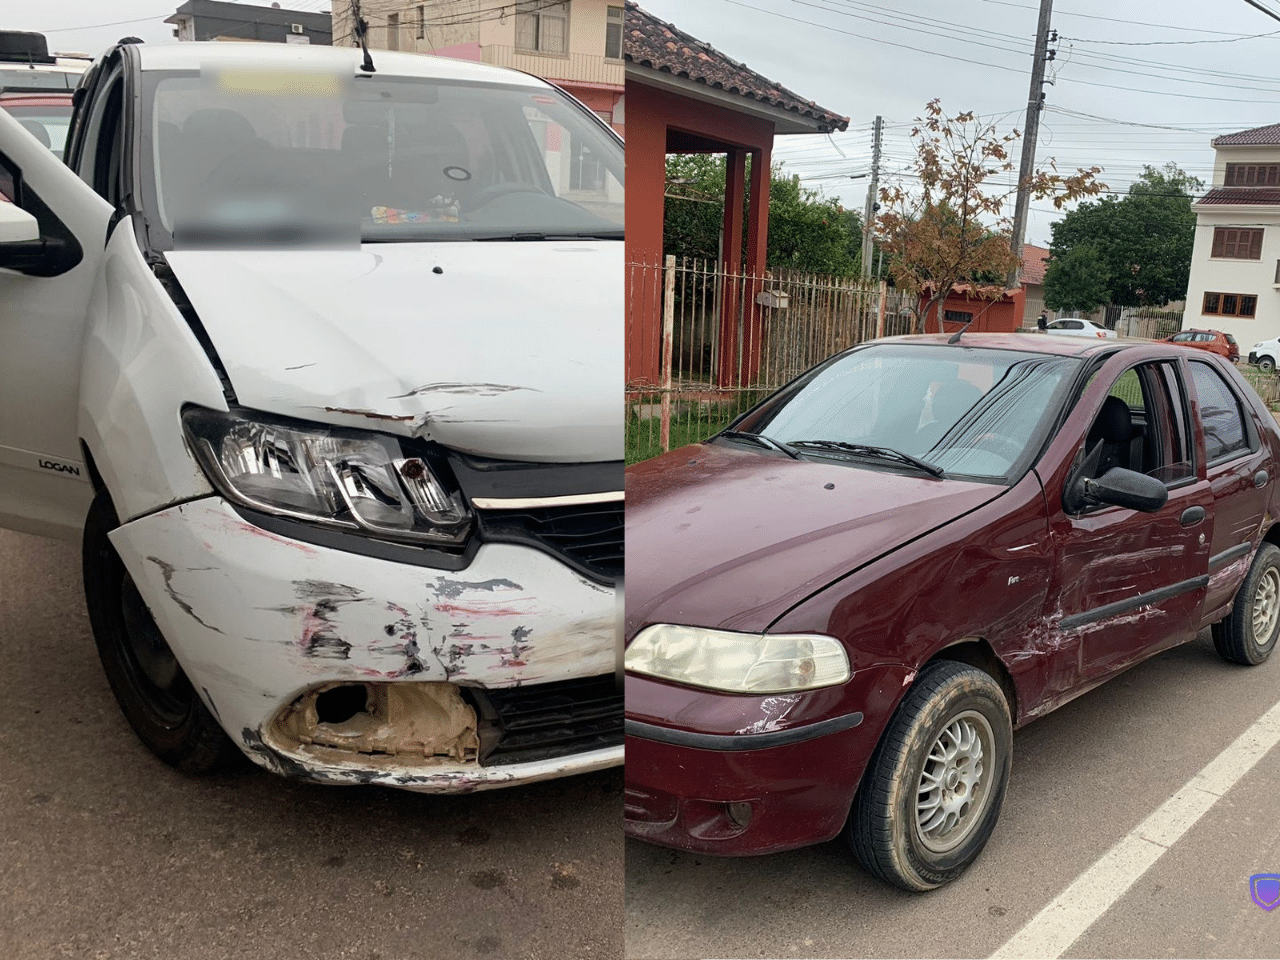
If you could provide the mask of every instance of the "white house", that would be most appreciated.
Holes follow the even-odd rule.
[[[1280,336],[1280,123],[1217,137],[1211,142],[1217,152],[1211,190],[1193,207],[1198,217],[1183,328],[1213,328],[1235,335],[1243,355],[1254,342]]]

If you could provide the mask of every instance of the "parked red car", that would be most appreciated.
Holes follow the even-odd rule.
[[[1163,338],[1163,342],[1209,351],[1225,357],[1234,363],[1238,363],[1240,355],[1238,344],[1233,335],[1216,330],[1207,330],[1187,329]]]
[[[875,342],[835,356],[761,403],[713,438],[630,468],[627,479],[626,832],[645,841],[713,855],[763,854],[825,841],[842,833],[870,872],[905,889],[925,891],[955,878],[977,857],[996,824],[1010,771],[1012,731],[1210,624],[1217,649],[1227,660],[1256,665],[1272,654],[1280,622],[1280,505],[1276,482],[1280,430],[1260,400],[1225,359],[1158,344],[978,333],[953,344],[936,335]]]

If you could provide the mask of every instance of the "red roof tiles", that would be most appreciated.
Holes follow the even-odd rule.
[[[1271,205],[1280,204],[1280,187],[1215,187],[1197,202],[1204,204],[1250,204]]]
[[[1024,285],[1043,284],[1048,260],[1050,253],[1048,249],[1029,244],[1023,246],[1023,265],[1021,275],[1021,280]]]
[[[832,112],[749,69],[746,65],[733,60],[706,43],[649,14],[632,1],[628,0],[626,7],[624,56],[629,63],[684,78],[812,119],[825,131],[847,129],[849,119]]]
[[[1279,123],[1234,133],[1220,136],[1211,141],[1213,146],[1232,145],[1280,145],[1280,123]]]

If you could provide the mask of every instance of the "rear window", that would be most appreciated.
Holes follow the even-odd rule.
[[[1237,345],[1237,342],[1233,335],[1227,333],[1225,336],[1227,343],[1234,346]]]

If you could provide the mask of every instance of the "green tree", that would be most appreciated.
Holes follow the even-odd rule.
[[[802,185],[779,165],[771,171],[767,267],[772,270],[791,269],[838,276],[852,276],[860,267],[858,254],[862,233],[861,217]],[[713,155],[674,155],[667,157],[667,193],[664,218],[664,247],[666,254],[711,260],[719,258],[726,176],[725,157]]]
[[[1004,278],[1018,266],[1010,243],[1011,225],[1003,211],[1020,188],[1000,175],[1013,171],[1012,145],[1021,135],[1015,130],[1003,134],[970,111],[947,117],[936,98],[911,133],[916,153],[910,183],[889,184],[879,193],[883,209],[875,224],[890,258],[890,273],[897,287],[917,297],[928,297],[925,307],[916,314],[916,329],[939,307],[956,285],[967,285],[978,298],[997,299],[1005,290]],[[1101,168],[1079,169],[1072,175],[1059,175],[1051,165],[1050,170],[1037,169],[1023,184],[1033,199],[1051,198],[1056,208],[1078,197],[1095,195],[1106,188],[1095,179]]]
[[[1071,302],[1074,309],[1092,309],[1105,303],[1123,307],[1161,306],[1186,296],[1197,215],[1192,211],[1193,193],[1203,187],[1203,182],[1170,163],[1160,170],[1148,165],[1124,197],[1110,197],[1081,205],[1052,225],[1051,260],[1045,281],[1046,304]],[[1097,283],[1082,286],[1077,268],[1083,259],[1076,257],[1072,268],[1066,268],[1074,250],[1081,247],[1091,248],[1100,274],[1105,276],[1105,291],[1098,292]],[[1062,260],[1063,268],[1054,268]]]
[[[1045,274],[1045,303],[1048,308],[1057,311],[1081,311],[1088,312],[1107,302],[1109,277],[1104,263],[1096,248],[1087,244],[1081,244],[1074,247],[1064,256],[1051,260]]]

